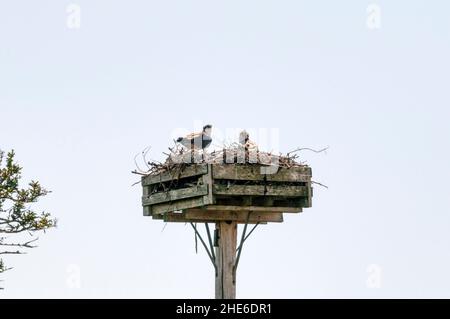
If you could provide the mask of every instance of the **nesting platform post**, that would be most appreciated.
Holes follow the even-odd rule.
[[[243,245],[257,226],[272,223],[283,223],[283,214],[300,213],[305,208],[311,207],[313,192],[311,185],[312,172],[310,167],[303,165],[288,167],[276,167],[275,172],[267,173],[267,166],[251,164],[201,164],[181,165],[171,170],[142,177],[143,194],[142,201],[145,216],[150,216],[154,219],[167,222],[186,223],[191,225],[206,251],[215,271],[215,295],[217,299],[236,299],[236,276]],[[208,240],[202,238],[198,225],[204,223]],[[242,237],[238,243],[237,232],[239,224],[243,225]],[[215,236],[211,235],[209,224],[216,224]],[[253,225],[251,231],[247,232],[248,225]]]
[[[218,222],[216,225],[216,230],[218,234],[218,246],[216,249],[216,265],[217,269],[216,273],[215,292],[216,299],[236,299],[236,281],[234,268],[236,264],[237,234],[237,223],[229,221],[227,222]]]

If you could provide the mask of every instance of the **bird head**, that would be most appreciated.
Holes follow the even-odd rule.
[[[211,136],[212,130],[212,125],[205,125],[203,129],[203,133],[207,136]]]
[[[245,130],[241,132],[239,138],[239,143],[243,145],[247,143],[249,139],[249,133]]]

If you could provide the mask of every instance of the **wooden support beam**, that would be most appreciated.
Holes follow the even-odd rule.
[[[308,185],[308,191],[309,189],[308,197],[307,208],[312,207],[312,202],[313,192],[313,188],[311,184],[313,183],[309,182]]]
[[[199,209],[190,209],[184,211],[181,213],[167,213],[163,215],[160,215],[163,220],[167,222],[193,222],[197,223],[206,222],[212,223],[222,221],[233,221],[239,223],[245,223],[247,220],[248,212],[225,211],[221,212],[216,211],[214,212],[210,212]],[[250,224],[261,223],[269,223],[267,222],[279,223],[283,222],[283,214],[276,212],[253,212],[248,220]]]
[[[234,222],[220,222],[215,225],[219,233],[219,245],[216,249],[216,256],[217,274],[215,284],[215,291],[216,299],[236,299],[236,284],[233,280],[233,269],[235,265],[236,258],[237,236],[237,224]]]
[[[193,209],[197,209],[205,212],[214,213],[226,211],[229,212],[238,212],[273,213],[301,213],[303,208],[297,207],[275,207],[253,206],[239,206],[217,205],[210,205],[199,208],[198,207],[203,205],[204,198],[193,198],[191,199],[185,200],[170,204],[171,203],[165,203],[152,206],[144,206],[144,216],[150,216],[160,214],[169,213],[173,212],[177,210]]]
[[[208,204],[214,204],[214,199],[212,189],[213,182],[212,177],[212,164],[208,164],[207,167],[207,173],[202,176],[203,180],[203,184],[206,188],[207,186],[207,192],[204,197],[204,202]]]
[[[190,219],[183,217],[181,213],[166,213],[168,214],[160,215],[153,215],[152,218],[154,220],[160,220],[165,222],[178,223],[215,223],[221,220],[216,219],[212,220],[213,219],[204,219],[194,218]],[[266,225],[270,222],[262,222],[250,221],[249,224],[255,225],[259,223],[261,225]],[[234,221],[238,224],[243,224],[247,221],[237,220],[239,221]],[[278,218],[277,221],[270,221],[280,223],[280,218]],[[281,218],[283,218],[282,215]]]
[[[302,212],[302,208],[296,207],[275,207],[253,206],[239,206],[219,205],[210,205],[200,209],[204,210],[211,211],[241,211],[246,212],[250,211],[255,212],[273,212],[294,213],[300,213]]]

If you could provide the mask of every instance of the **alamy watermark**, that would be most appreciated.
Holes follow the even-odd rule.
[[[367,14],[366,25],[369,30],[376,30],[381,29],[381,9],[380,5],[373,3],[369,4],[366,10]]]
[[[368,278],[367,276],[366,284],[367,288],[372,289],[380,289],[382,286],[382,278],[383,272],[382,267],[376,264],[372,264],[367,267]]]
[[[69,4],[66,8],[66,15],[67,13],[66,20],[66,25],[68,29],[80,29],[81,27],[81,9],[80,5],[73,3]]]
[[[66,273],[67,277],[66,278],[66,284],[69,289],[81,289],[81,267],[76,264],[72,264],[67,266]]]

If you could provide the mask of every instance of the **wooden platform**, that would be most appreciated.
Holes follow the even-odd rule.
[[[239,223],[256,223],[283,222],[283,213],[301,213],[303,208],[311,207],[312,203],[313,190],[311,186],[311,168],[307,166],[287,168],[279,168],[275,174],[267,174],[267,166],[249,164],[198,164],[155,175],[146,176],[142,178],[143,193],[142,202],[145,216],[151,216],[157,220],[163,220],[167,222],[208,222],[231,221]]]

